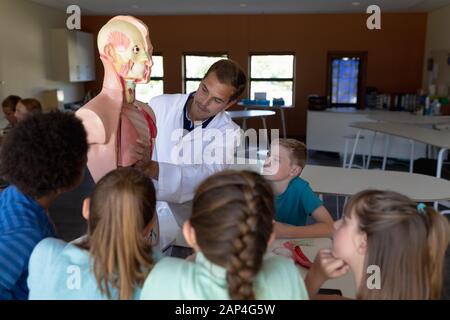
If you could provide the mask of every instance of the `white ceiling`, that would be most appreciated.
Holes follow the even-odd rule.
[[[75,4],[80,6],[82,14],[89,15],[111,15],[122,14],[145,15],[172,15],[195,14],[274,14],[299,13],[340,13],[365,12],[368,5],[375,4],[380,6],[382,12],[429,12],[450,5],[450,0],[30,0],[44,5],[65,10],[68,5]],[[356,6],[351,3],[361,3]]]

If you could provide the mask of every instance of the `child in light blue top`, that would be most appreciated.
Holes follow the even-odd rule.
[[[211,299],[220,300],[230,299],[230,295],[228,290],[227,273],[226,269],[209,261],[202,253],[198,252],[195,258],[195,263],[180,259],[168,257],[163,259],[155,265],[143,288],[141,299],[156,300],[207,300]],[[253,288],[256,299],[264,300],[295,299],[308,299],[308,295],[299,271],[293,262],[283,257],[275,256],[264,260],[261,268],[253,281]]]
[[[52,238],[43,239],[33,250],[29,264],[28,286],[30,291],[29,299],[135,299],[139,298],[142,285],[158,256],[152,253],[152,241],[147,235],[158,234],[152,231],[158,228],[157,223],[155,190],[151,180],[135,169],[123,168],[111,172],[99,181],[91,198],[86,199],[83,205],[83,215],[88,221],[88,235],[76,243],[68,243]],[[157,235],[153,242],[157,242]]]
[[[198,188],[193,200],[193,216],[183,225],[183,233],[186,240],[196,252],[195,262],[165,257],[156,264],[144,284],[141,295],[141,299],[256,299],[309,299],[299,270],[289,258],[279,257],[263,259],[269,243],[274,240],[273,226],[274,208],[273,194],[269,184],[257,173],[246,171],[229,171],[219,172],[205,180]]]
[[[75,244],[71,243],[67,243],[61,240],[53,238],[46,238],[39,243],[33,251],[30,261],[30,267],[32,271],[28,278],[28,285],[31,289],[29,296],[29,300],[53,300],[57,299],[72,300],[103,300],[108,298],[100,289],[95,275],[92,271],[93,266],[91,257],[89,251],[81,248]],[[139,299],[141,290],[140,286],[135,286],[131,299],[135,300]],[[118,297],[119,291],[111,285],[109,289],[112,298]],[[155,262],[162,256],[158,251],[153,250],[153,258]]]
[[[311,188],[308,182],[299,177],[306,164],[307,152],[306,146],[300,141],[293,139],[280,139],[272,142],[270,153],[267,158],[264,167],[264,175],[270,182],[275,194],[276,220],[275,228],[276,236],[280,238],[299,238],[322,237],[330,237],[334,231],[332,218],[322,202]],[[310,215],[315,220],[315,224],[306,225],[307,219]]]

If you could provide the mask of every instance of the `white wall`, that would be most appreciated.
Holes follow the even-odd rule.
[[[10,94],[16,94],[24,98],[31,97],[39,98],[43,90],[60,89],[64,90],[65,103],[82,100],[84,95],[84,87],[83,83],[72,84],[53,81],[49,79],[51,61],[50,56],[50,28],[64,28],[67,15],[62,11],[39,5],[28,0],[0,0],[0,82],[0,100]],[[2,128],[6,124],[1,111],[0,124]]]
[[[427,33],[425,51],[425,59],[424,68],[423,85],[426,89],[427,79],[427,74],[426,70],[427,64],[427,60],[433,50],[434,51],[446,50],[450,53],[450,6],[448,6],[443,8],[433,11],[428,14],[427,27]]]

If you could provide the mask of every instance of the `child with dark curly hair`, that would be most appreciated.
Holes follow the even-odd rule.
[[[9,299],[28,299],[27,279],[28,273],[28,264],[31,253],[37,243],[47,237],[55,237],[55,231],[48,215],[48,208],[59,195],[77,186],[82,180],[88,149],[86,133],[81,121],[71,114],[58,112],[47,113],[28,117],[17,124],[15,128],[11,130],[3,142],[0,154],[0,176],[7,180],[11,185],[0,193],[0,300]]]

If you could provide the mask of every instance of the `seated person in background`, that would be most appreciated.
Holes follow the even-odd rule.
[[[37,99],[31,98],[26,98],[28,99],[23,99],[18,102],[16,106],[15,116],[17,119],[17,121],[21,121],[29,115],[31,114],[40,113],[42,112],[42,108],[41,104]]]
[[[450,229],[448,220],[431,207],[416,203],[404,195],[392,191],[364,190],[355,195],[347,202],[343,218],[335,223],[336,229],[333,238],[333,249],[323,249],[319,251],[312,266],[305,279],[310,295],[314,296],[325,281],[342,276],[350,269],[352,270],[357,290],[356,298],[364,300],[417,300],[440,299],[442,294],[445,253],[449,243]]]
[[[28,276],[28,264],[31,253],[37,243],[47,237],[55,236],[54,227],[48,215],[48,208],[60,194],[75,187],[81,182],[87,159],[87,142],[86,133],[81,122],[72,114],[57,112],[46,114],[41,114],[28,117],[16,125],[5,138],[0,153],[0,176],[6,179],[11,185],[0,193],[0,300],[9,299],[28,299],[28,289],[26,281]]]
[[[230,170],[217,173],[206,179],[197,189],[193,201],[193,210],[191,218],[183,224],[183,234],[187,242],[196,252],[195,262],[168,257],[157,263],[145,282],[142,290],[141,299],[176,299],[180,300],[229,299],[253,300],[258,299],[285,299],[298,300],[309,299],[300,273],[292,260],[279,256],[264,258],[269,244],[274,240],[273,225],[274,210],[273,193],[270,186],[264,178],[255,172]]]
[[[321,201],[309,186],[308,182],[299,177],[306,163],[307,151],[305,144],[294,139],[281,139],[274,141],[271,145],[271,150],[264,165],[264,174],[266,178],[271,184],[274,191],[276,212],[275,219],[275,233],[278,238],[300,238],[323,237],[330,237],[333,232],[333,220],[329,213]],[[307,216],[312,216],[316,223],[306,226]]]
[[[152,181],[135,168],[121,168],[110,172],[98,182],[91,198],[86,198],[83,207],[83,217],[88,220],[88,234],[75,244],[52,238],[43,239],[35,248],[30,258],[28,284],[30,290],[29,299],[84,299],[89,300],[112,299],[139,299],[141,288],[156,259],[152,255],[152,235],[158,234],[152,229],[157,228],[156,201],[155,191]],[[72,274],[66,272],[72,266],[78,267],[79,272]],[[81,279],[77,283],[76,275]],[[153,239],[155,245],[157,239]],[[66,285],[72,283],[72,287]]]
[[[16,107],[17,103],[22,99],[19,97],[14,95],[10,95],[2,101],[2,110],[7,121],[8,121],[8,125],[2,130],[1,136],[7,135],[6,134],[10,131],[8,130],[12,129],[17,122],[17,118],[15,116]]]

